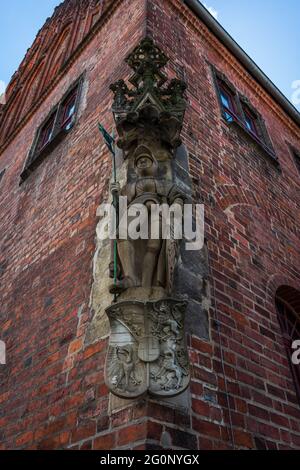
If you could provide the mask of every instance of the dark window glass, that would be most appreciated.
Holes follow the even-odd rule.
[[[232,122],[235,117],[235,111],[234,98],[233,94],[223,83],[219,81],[219,88],[220,98],[224,113],[225,117],[228,122]]]
[[[244,108],[245,123],[247,130],[253,134],[257,137],[258,137],[257,124],[257,118],[251,111],[246,108]]]
[[[50,141],[51,140],[54,128],[55,119],[56,113],[54,113],[47,121],[41,129],[37,145],[37,149],[38,151],[44,148]]]
[[[296,313],[290,308],[289,304],[278,298],[276,300],[276,305],[279,316],[279,320],[283,336],[284,343],[286,348],[289,361],[295,385],[297,395],[300,403],[300,365],[293,364],[291,357],[293,352],[292,345],[293,342],[300,339],[300,320]]]
[[[71,128],[73,123],[75,114],[77,97],[78,91],[78,87],[75,87],[77,88],[70,93],[70,94],[63,103],[62,105],[61,116],[62,116],[61,121],[61,128],[68,130]]]
[[[232,105],[230,97],[225,91],[221,89],[220,93],[221,99],[221,101],[224,107],[228,108],[226,109],[231,109],[232,107]]]

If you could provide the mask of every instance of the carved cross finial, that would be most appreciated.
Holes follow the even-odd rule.
[[[123,80],[119,80],[110,87],[114,94],[113,112],[117,123],[131,112],[135,112],[147,103],[156,108],[158,113],[166,112],[175,117],[182,122],[186,105],[184,97],[184,93],[186,86],[183,81],[176,79],[171,80],[169,84],[165,85],[168,79],[161,69],[166,65],[169,59],[153,41],[151,38],[145,38],[139,44],[128,56],[125,60],[128,65],[133,69],[134,73],[129,82],[134,86],[130,90]]]
[[[139,86],[140,82],[147,88],[161,87],[167,80],[167,77],[159,70],[166,65],[168,61],[168,59],[164,53],[154,44],[153,40],[149,38],[145,38],[141,42],[125,60],[128,65],[136,72],[129,80],[135,87]]]

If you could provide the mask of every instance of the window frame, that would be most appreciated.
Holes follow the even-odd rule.
[[[70,130],[66,128],[67,123],[68,124],[73,122],[76,114],[76,104],[78,99],[78,95],[79,91],[77,86],[75,86],[66,97],[65,100],[62,100],[61,109],[61,118],[60,125],[61,129]],[[73,106],[74,109],[71,115],[66,118],[65,119],[66,111],[70,103],[72,103],[72,101],[74,101]]]
[[[228,126],[236,126],[247,134],[272,160],[278,167],[279,165],[270,137],[263,119],[259,112],[251,105],[250,101],[235,88],[223,73],[219,72],[211,63],[211,67],[214,81],[222,116]],[[222,102],[221,95],[221,89],[229,90],[229,95],[234,108],[234,112],[226,107]],[[249,129],[247,125],[245,113],[251,118],[255,131]],[[226,113],[230,115],[232,119],[226,118]]]
[[[217,71],[212,65],[213,76],[218,99],[221,111],[222,116],[227,123],[233,122],[227,119],[226,113],[231,115],[233,121],[239,119],[238,114],[238,106],[236,90],[229,81],[225,75]],[[224,105],[221,98],[221,91],[225,92],[225,94],[229,97],[232,109],[229,108]]]
[[[220,101],[223,113],[223,117],[225,118],[227,122],[232,122],[227,118],[226,114],[229,114],[231,117],[231,119],[238,119],[236,107],[235,96],[232,91],[226,84],[226,83],[220,80],[221,79],[216,79],[218,80],[218,88]],[[230,106],[230,107],[226,106],[223,102],[222,99],[222,95],[226,97],[227,96]]]
[[[60,142],[72,129],[76,121],[82,90],[84,75],[81,75],[67,90],[63,95],[61,99],[50,111],[38,128],[32,145],[20,176],[20,184],[27,179],[27,178],[41,163],[44,159]],[[64,124],[68,121],[62,122],[63,104],[68,101],[68,97],[72,98],[76,92],[75,105],[73,113],[68,119],[71,124],[67,130]],[[54,115],[52,131],[50,139],[49,139],[40,146],[39,144],[43,130],[52,117]]]
[[[46,121],[44,125],[42,125],[39,134],[38,140],[36,146],[36,151],[39,152],[43,150],[43,149],[52,139],[53,134],[54,130],[56,116],[57,110],[55,110],[49,117]],[[45,139],[45,135],[42,134],[45,133],[45,129],[48,133],[48,129],[50,128],[49,124],[51,123],[51,129],[50,134],[47,139],[46,141]]]
[[[249,108],[245,107],[243,107],[244,116],[244,120],[246,127],[246,129],[250,132],[257,138],[259,138],[259,135],[257,127],[257,116],[254,115]],[[250,125],[249,127],[248,123],[249,121]]]
[[[243,117],[243,121],[246,132],[260,145],[267,151],[270,152],[274,159],[277,160],[270,138],[263,119],[261,115],[251,104],[248,98],[240,94],[239,96],[242,113]],[[255,132],[249,129],[246,123],[246,115],[250,118],[255,128]]]

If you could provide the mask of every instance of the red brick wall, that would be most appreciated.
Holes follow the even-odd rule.
[[[299,147],[299,129],[199,21],[196,16],[178,1],[164,2],[154,0],[149,2],[148,17],[148,31],[171,58],[171,67],[183,76],[187,83],[189,105],[185,119],[184,140],[190,153],[190,169],[198,201],[204,200],[206,215],[206,234],[209,251],[213,305],[211,312],[211,343],[192,338],[190,352],[193,365],[192,396],[192,421],[190,432],[197,435],[199,449],[215,449],[230,448],[234,442],[235,448],[255,448],[254,437],[261,439],[267,448],[300,448],[300,411],[276,313],[274,300],[277,287],[285,284],[299,289],[299,191],[300,179],[286,141]],[[277,170],[272,161],[239,131],[231,128],[222,120],[213,81],[210,64],[225,74],[238,90],[247,97],[264,118],[282,171]],[[222,365],[220,343],[223,351],[224,369]]]
[[[73,62],[52,91],[0,157],[0,169],[8,168],[0,184],[1,241],[0,262],[4,268],[0,280],[0,338],[7,342],[7,366],[0,366],[0,448],[35,448],[156,448],[162,445],[183,448],[217,449],[226,448],[255,448],[254,437],[260,438],[268,448],[300,448],[300,413],[276,315],[274,300],[276,289],[281,285],[299,286],[299,251],[297,219],[300,204],[296,194],[299,184],[299,177],[285,140],[296,146],[299,141],[299,130],[275,103],[179,0],[124,0],[118,2],[101,18],[102,26]],[[192,401],[191,412],[187,415],[151,400],[125,409],[110,416],[108,412],[108,394],[103,378],[106,343],[105,339],[85,347],[85,334],[93,313],[88,308],[92,277],[92,259],[95,248],[96,206],[106,198],[111,167],[110,158],[100,139],[96,125],[98,119],[108,128],[112,127],[110,83],[129,74],[123,59],[145,34],[146,30],[170,58],[169,75],[182,77],[187,81],[189,106],[186,115],[183,137],[188,150],[196,200],[205,202],[207,236],[211,271],[210,286],[213,306],[210,312],[211,341],[192,336],[188,338],[193,377],[191,385]],[[72,131],[20,187],[19,177],[36,129],[69,86],[84,70],[86,75],[78,122]],[[209,63],[220,69],[263,115],[280,163],[281,173],[269,159],[239,132],[228,127],[221,117]]]

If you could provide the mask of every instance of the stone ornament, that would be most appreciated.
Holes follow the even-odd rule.
[[[120,80],[110,86],[114,94],[114,101],[112,109],[115,119],[119,136],[118,146],[128,151],[131,145],[142,139],[150,141],[156,139],[161,144],[173,149],[181,144],[180,135],[186,104],[184,93],[186,86],[182,80],[172,79],[166,86],[167,76],[160,70],[169,61],[164,53],[156,46],[150,38],[144,38],[140,44],[126,59],[127,64],[134,70],[134,75],[128,80],[134,87],[129,89],[124,80]]]
[[[172,291],[174,268],[178,250],[179,241],[173,238],[171,233],[171,239],[150,239],[151,223],[161,224],[161,215],[154,220],[150,217],[152,204],[161,204],[166,203],[170,206],[175,203],[182,207],[186,196],[172,182],[158,177],[159,165],[152,152],[146,145],[140,145],[134,155],[133,170],[134,180],[124,187],[120,194],[127,197],[128,209],[137,204],[142,204],[147,208],[148,220],[149,238],[144,240],[118,239],[118,284],[111,286],[110,293],[120,293],[129,288],[137,287],[150,288],[154,286],[163,288],[168,295]]]
[[[149,38],[145,38],[125,60],[134,71],[134,75],[128,81],[134,86],[130,90],[123,80],[118,81],[110,87],[114,93],[113,111],[119,137],[117,144],[123,151],[128,167],[126,184],[121,188],[119,196],[127,196],[129,207],[138,203],[146,207],[150,216],[152,204],[178,204],[182,207],[187,197],[173,182],[172,162],[175,149],[181,144],[180,135],[186,104],[183,94],[186,86],[181,80],[173,79],[166,85],[167,78],[161,69],[168,61],[167,57]],[[118,284],[111,287],[111,293],[118,294],[129,288],[141,287],[145,288],[162,287],[169,296],[172,292],[173,277],[178,251],[178,240],[151,239],[147,240],[118,240]]]
[[[122,150],[123,158],[122,175],[126,175],[120,185],[112,184],[111,189],[115,196],[127,196],[127,210],[136,204],[143,204],[148,218],[148,239],[117,238],[117,253],[111,252],[110,277],[117,271],[117,276],[109,290],[116,297],[114,304],[106,309],[111,330],[106,366],[106,383],[113,394],[125,398],[135,398],[148,392],[157,397],[169,397],[179,394],[187,388],[190,376],[187,350],[185,345],[184,324],[186,302],[174,297],[173,288],[174,273],[178,257],[180,240],[175,239],[173,231],[167,240],[161,234],[156,238],[150,238],[152,224],[160,222],[161,214],[154,223],[150,215],[153,204],[178,205],[182,207],[188,196],[174,182],[173,168],[176,148],[181,144],[180,136],[186,104],[184,97],[185,85],[181,80],[174,79],[169,82],[162,69],[168,63],[168,57],[148,38],[144,38],[126,59],[127,64],[133,69],[133,76],[129,79],[130,87],[120,79],[110,87],[114,94],[113,112],[118,134],[117,146]]]
[[[184,314],[187,303],[173,299],[165,299],[155,302],[123,301],[109,307],[106,311],[110,321],[111,331],[108,354],[106,364],[106,381],[107,385],[113,393],[121,397],[134,398],[144,394],[148,391],[151,395],[164,397],[173,396],[182,392],[186,389],[189,383],[189,365],[184,336]]]

